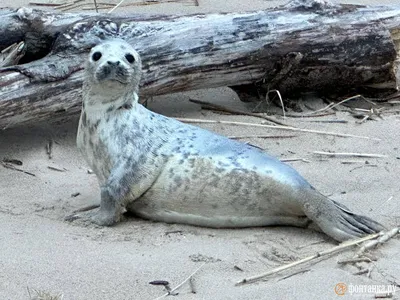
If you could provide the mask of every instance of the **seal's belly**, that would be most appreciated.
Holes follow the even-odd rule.
[[[274,224],[286,217],[298,217],[304,215],[296,197],[299,192],[298,187],[276,180],[270,170],[249,170],[245,168],[225,167],[218,166],[215,159],[198,157],[194,160],[189,159],[182,161],[173,160],[168,162],[163,171],[148,191],[139,198],[130,203],[128,209],[140,216],[149,219],[167,222],[186,223],[196,225],[214,227],[230,227],[261,226]]]

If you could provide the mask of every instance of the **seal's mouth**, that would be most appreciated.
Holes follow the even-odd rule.
[[[105,65],[99,67],[95,74],[95,77],[99,83],[106,82],[112,82],[121,84],[125,85],[129,83],[130,76],[130,72],[124,66],[118,65]]]

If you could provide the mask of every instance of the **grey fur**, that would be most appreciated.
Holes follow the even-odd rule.
[[[129,44],[120,40],[110,40],[93,48],[87,62],[85,79],[83,87],[83,106],[77,139],[78,147],[97,176],[101,187],[101,208],[90,217],[92,221],[101,225],[111,225],[119,221],[123,211],[127,209],[144,218],[160,221],[215,227],[238,227],[280,225],[306,226],[311,219],[328,235],[339,241],[382,230],[382,226],[366,217],[356,215],[317,192],[308,182],[289,166],[253,147],[226,138],[197,127],[185,124],[149,111],[137,102],[141,68],[140,56]],[[136,60],[131,64],[125,58],[126,53],[132,54]],[[98,61],[94,61],[92,55],[99,50],[102,55]]]

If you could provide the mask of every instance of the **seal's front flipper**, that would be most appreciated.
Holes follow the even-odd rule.
[[[94,213],[91,217],[92,222],[98,225],[105,226],[110,226],[120,221],[122,214],[126,211],[125,207],[127,195],[131,193],[131,187],[130,183],[134,182],[135,168],[133,165],[128,167],[122,160],[121,162],[116,164],[112,170],[105,184],[101,188],[101,196],[100,209]]]
[[[348,210],[345,206],[326,197],[316,191],[315,198],[307,200],[304,204],[304,213],[319,226],[323,232],[338,241],[343,241],[354,238],[360,237],[367,234],[377,233],[385,229],[381,224],[365,216],[355,214]]]

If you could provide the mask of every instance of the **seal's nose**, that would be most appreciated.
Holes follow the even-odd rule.
[[[109,61],[111,60],[107,61],[108,64],[112,66],[117,66],[121,63],[120,62],[119,60],[115,61]]]

